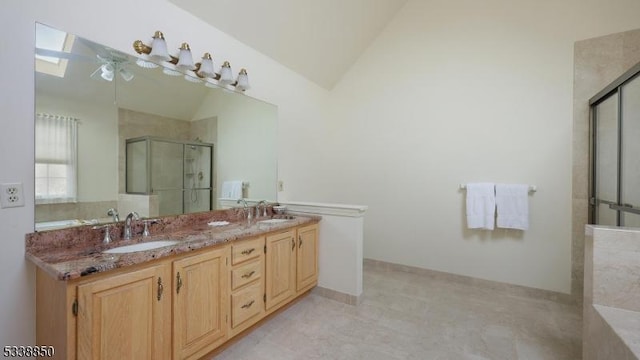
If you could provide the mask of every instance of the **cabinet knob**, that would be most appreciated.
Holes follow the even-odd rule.
[[[241,254],[244,255],[248,255],[252,253],[254,250],[255,252],[255,248],[250,248],[252,249],[247,249],[242,251]]]
[[[241,306],[241,308],[246,309],[250,307],[254,304],[254,300],[251,300],[251,301]]]
[[[251,277],[251,276],[256,272],[252,270],[252,271],[241,276],[242,278],[247,279]]]
[[[161,277],[159,277],[158,280],[158,281],[157,300],[160,301],[162,297],[163,291],[163,286]]]

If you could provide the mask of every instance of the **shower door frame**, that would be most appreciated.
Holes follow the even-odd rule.
[[[621,212],[628,212],[640,215],[640,208],[634,207],[630,207],[622,203],[622,143],[623,121],[623,86],[640,77],[640,63],[638,63],[615,80],[595,95],[589,100],[590,122],[590,134],[589,189],[589,224],[595,224],[597,219],[598,204],[608,205],[611,210],[616,211],[616,226],[624,226],[622,219]],[[597,153],[597,128],[598,120],[596,107],[616,94],[618,95],[617,104],[617,163],[616,200],[615,202],[599,200],[596,196],[596,175],[597,171],[596,167]]]

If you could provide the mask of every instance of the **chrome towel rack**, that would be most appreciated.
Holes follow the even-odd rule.
[[[531,193],[535,192],[537,191],[537,187],[534,185],[529,185],[529,187],[528,191]],[[465,184],[459,184],[459,189],[464,190],[466,190],[467,185]]]

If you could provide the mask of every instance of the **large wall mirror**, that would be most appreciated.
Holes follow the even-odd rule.
[[[232,90],[190,81],[183,76],[169,76],[163,72],[163,67],[149,68],[137,65],[137,58],[77,36],[40,24],[36,24],[36,67],[35,71],[36,153],[35,165],[36,203],[35,209],[36,231],[90,223],[114,221],[115,217],[108,210],[115,209],[123,216],[135,210],[142,216],[151,217],[215,209],[223,203],[242,197],[258,200],[276,201],[277,175],[277,107]]]

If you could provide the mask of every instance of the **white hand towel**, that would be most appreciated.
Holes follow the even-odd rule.
[[[221,197],[229,199],[237,199],[242,198],[242,187],[243,181],[239,180],[235,180],[233,181],[224,181],[222,185],[222,190]]]
[[[494,229],[495,210],[495,187],[493,183],[471,183],[466,185],[466,206],[467,222],[468,228],[473,229],[479,228],[483,229],[492,230]]]
[[[507,228],[523,230],[527,230],[529,226],[528,196],[529,186],[522,184],[496,184],[497,225],[499,228]]]

